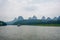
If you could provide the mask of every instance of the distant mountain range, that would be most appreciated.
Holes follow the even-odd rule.
[[[22,16],[18,16],[20,17],[14,19],[14,20],[7,22],[5,22],[9,25],[19,25],[17,24],[26,25],[30,25],[43,24],[60,24],[60,16],[56,17],[55,16],[52,20],[50,17],[45,18],[45,17],[44,15],[41,19],[37,19],[37,17],[35,16],[27,18],[29,19],[24,19]]]

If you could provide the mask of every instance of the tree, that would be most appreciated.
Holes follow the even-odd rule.
[[[4,26],[7,25],[5,22],[1,21],[0,22],[0,26]]]

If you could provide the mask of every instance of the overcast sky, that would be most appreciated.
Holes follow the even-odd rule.
[[[56,16],[60,16],[60,0],[0,0],[0,20],[7,21],[13,20],[15,17],[22,16],[27,19],[29,17],[33,17],[31,16],[35,15],[39,18],[43,17],[41,16],[51,17],[51,18]]]

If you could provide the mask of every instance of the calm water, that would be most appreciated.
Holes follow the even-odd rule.
[[[60,27],[55,27],[51,26],[47,27],[49,26],[33,26],[23,25],[19,27],[15,26],[6,26],[0,27],[0,40],[60,40]]]

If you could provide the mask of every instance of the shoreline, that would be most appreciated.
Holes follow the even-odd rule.
[[[33,24],[31,25],[28,26],[55,26],[60,27],[60,24]],[[19,25],[15,25],[13,26],[17,26]],[[4,25],[7,26],[9,25]],[[21,24],[21,26],[22,26],[22,25]]]

